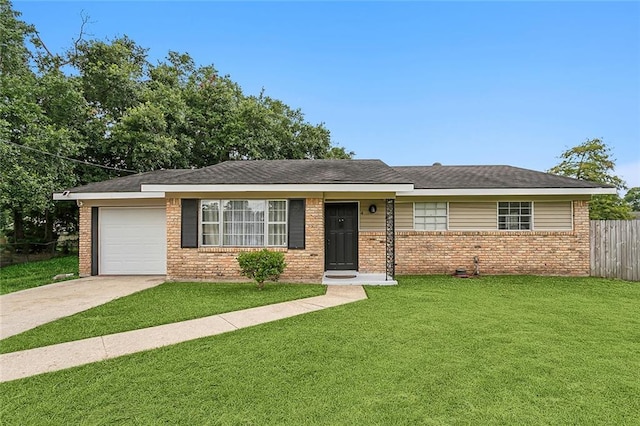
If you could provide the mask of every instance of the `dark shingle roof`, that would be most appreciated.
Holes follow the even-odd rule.
[[[165,181],[185,173],[194,171],[190,169],[169,169],[167,170],[159,170],[153,171],[115,178],[106,181],[90,183],[86,185],[69,189],[70,192],[79,193],[93,193],[116,192],[139,192],[141,184],[146,183],[150,180],[160,179]]]
[[[435,165],[433,166],[406,166],[392,167],[397,171],[402,174],[414,184],[415,189],[478,189],[501,188],[599,188],[608,186],[592,182],[575,179],[527,169],[503,165],[481,166],[451,166]]]
[[[390,167],[379,160],[254,160],[252,161],[229,161],[200,169],[180,169],[160,170],[112,179],[107,181],[92,183],[69,190],[76,193],[139,192],[142,184],[178,184],[182,185],[213,184],[395,184],[414,184],[415,189],[480,189],[503,188],[600,188],[609,186],[541,172],[509,166],[406,166]]]
[[[410,184],[411,180],[379,160],[253,160],[251,161],[228,161],[174,177],[168,181],[161,174],[145,183],[188,184]]]

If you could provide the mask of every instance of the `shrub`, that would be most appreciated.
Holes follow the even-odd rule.
[[[239,254],[237,259],[243,275],[256,281],[259,289],[263,289],[265,280],[278,281],[280,274],[284,271],[286,264],[284,261],[284,254],[281,252],[275,252],[265,249],[254,252],[244,252]]]

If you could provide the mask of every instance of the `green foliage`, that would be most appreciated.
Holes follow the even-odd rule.
[[[631,208],[629,203],[619,196],[615,194],[610,195],[598,195],[592,196],[589,207],[590,215],[590,219],[595,220],[625,220],[632,219]]]
[[[2,278],[0,281],[0,294],[4,294],[48,284],[54,282],[53,277],[59,274],[65,274],[70,273],[74,274],[70,279],[78,278],[78,256],[63,256],[41,261],[5,266],[1,270]]]
[[[143,76],[147,67],[146,54],[146,49],[139,46],[132,40],[125,36],[109,42],[92,40],[83,42],[78,45],[78,51],[72,59],[74,65],[80,73],[85,96],[87,101],[110,120],[114,120],[123,115],[127,108],[135,106],[139,102]]]
[[[611,148],[604,143],[601,139],[591,139],[565,151],[560,156],[561,162],[549,170],[550,173],[613,186],[619,189],[624,189],[626,186],[623,180],[617,176],[613,174],[615,167],[615,160],[611,158]]]
[[[29,229],[46,226],[45,239],[53,238],[54,227],[75,227],[75,220],[68,222],[77,210],[74,205],[52,202],[52,192],[125,174],[108,168],[122,169],[142,172],[162,168],[187,168],[207,166],[231,159],[349,158],[354,154],[334,145],[325,126],[306,122],[302,112],[262,93],[257,96],[246,95],[229,76],[221,76],[213,66],[197,66],[188,54],[169,51],[165,60],[154,65],[149,63],[146,50],[126,36],[108,40],[84,40],[84,26],[89,20],[84,15],[79,37],[66,52],[51,52],[34,27],[20,20],[20,15],[8,0],[0,0],[0,142],[0,209],[3,217],[11,218],[10,228],[17,239],[31,237]],[[107,169],[71,162],[45,153],[67,157],[103,166]]]
[[[51,240],[54,221],[52,214],[54,210],[51,193],[64,187],[73,186],[76,182],[73,163],[54,157],[43,155],[41,151],[72,157],[78,154],[83,144],[78,129],[87,119],[87,110],[83,96],[74,80],[53,69],[37,72],[31,69],[32,55],[27,45],[27,40],[35,36],[35,29],[18,19],[20,14],[12,9],[10,3],[3,0],[0,4],[0,26],[2,33],[0,64],[0,127],[0,209],[13,219],[13,237],[20,240],[29,237],[25,232],[25,224],[37,224],[41,228],[45,228],[44,239]]]
[[[265,280],[277,281],[280,275],[284,270],[286,266],[284,259],[284,254],[281,252],[275,252],[264,249],[260,251],[248,252],[241,252],[237,258],[241,271],[243,275],[256,281],[259,289],[263,289]]]
[[[640,211],[640,187],[633,187],[628,190],[624,198],[624,199],[630,206],[632,210],[636,212]]]
[[[34,33],[34,27],[19,20],[20,13],[14,10],[11,3],[7,0],[0,0],[0,31],[2,41],[0,44],[0,76],[8,74],[15,74],[19,73],[28,74],[28,63],[30,59],[30,53],[24,42],[25,37],[30,36]]]
[[[626,189],[626,184],[622,179],[614,174],[615,166],[615,161],[611,156],[611,148],[600,139],[591,139],[563,152],[560,157],[562,161],[547,172],[555,174],[612,186],[619,190]],[[597,195],[592,197],[590,205],[590,219],[631,219],[631,209],[628,203],[617,195]]]

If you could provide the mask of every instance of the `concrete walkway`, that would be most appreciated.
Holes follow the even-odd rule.
[[[0,296],[0,340],[63,317],[69,316],[127,295],[159,285],[165,281],[165,276],[98,276],[61,282],[11,293]]]
[[[259,307],[143,329],[97,337],[0,355],[0,382],[4,382],[108,359],[200,338],[216,335],[234,330],[345,304],[366,299],[366,294],[362,286],[356,285],[340,286],[327,286],[327,293],[324,295]]]

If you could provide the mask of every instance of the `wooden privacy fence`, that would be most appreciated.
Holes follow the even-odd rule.
[[[591,220],[590,225],[590,272],[591,276],[611,278],[618,278],[633,281],[640,281],[640,220]]]

